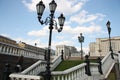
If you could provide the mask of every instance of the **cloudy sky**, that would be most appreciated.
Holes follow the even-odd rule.
[[[120,28],[120,23],[119,25],[120,17],[120,0],[55,0],[55,1],[57,4],[57,8],[55,14],[56,22],[58,17],[62,12],[66,18],[65,24],[62,32],[60,33],[58,33],[55,29],[53,30],[52,41],[52,48],[55,49],[55,46],[58,45],[64,45],[75,46],[79,51],[80,49],[80,44],[78,41],[78,36],[81,34],[79,33],[83,33],[85,40],[83,45],[83,49],[85,52],[89,51],[89,43],[91,42],[95,42],[96,38],[103,38],[108,37],[106,25],[106,22],[110,19],[112,31],[111,36],[120,36],[120,32],[119,34]],[[37,43],[37,46],[42,47],[46,47],[48,46],[49,28],[48,30],[49,25],[42,25],[38,22],[36,10],[36,4],[41,0],[0,0],[0,35],[3,35],[8,37],[12,39],[18,41],[16,42],[22,41],[32,45],[34,45],[34,43]],[[45,18],[49,16],[49,3],[52,1],[50,0],[42,0],[46,7],[46,8],[42,17],[43,20],[45,20]]]

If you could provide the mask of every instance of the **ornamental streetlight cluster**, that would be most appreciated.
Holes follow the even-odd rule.
[[[36,6],[38,17],[38,19],[41,24],[41,25],[46,24],[46,26],[49,22],[50,28],[54,29],[53,28],[53,24],[55,26],[59,33],[60,32],[61,32],[63,28],[65,20],[65,17],[64,17],[62,13],[58,18],[58,21],[60,26],[59,30],[57,27],[57,23],[55,19],[54,15],[57,5],[54,0],[51,1],[51,3],[49,3],[50,15],[44,20],[46,21],[41,20],[43,13],[45,9],[45,5],[43,4],[42,0],[36,5]]]
[[[109,20],[106,24],[108,30],[109,40],[109,50],[111,53],[111,58],[114,59],[113,55],[113,51],[111,43],[111,38],[110,33],[111,35],[111,29],[110,24],[111,24]]]
[[[82,44],[84,41],[84,35],[83,37],[81,32],[79,37],[78,35],[78,40],[81,44],[81,52],[80,50],[81,54],[81,58],[83,61],[83,55]]]
[[[65,20],[65,18],[63,14],[61,14],[58,18],[58,20],[60,28],[57,27],[57,23],[55,19],[54,15],[57,5],[55,1],[53,0],[49,3],[50,14],[45,20],[44,22],[42,19],[41,20],[44,10],[45,10],[45,6],[42,1],[42,0],[36,5],[36,6],[38,17],[38,19],[41,25],[46,24],[46,26],[49,22],[49,31],[50,29],[49,34],[49,38],[48,49],[46,58],[47,62],[46,71],[45,70],[44,74],[41,74],[44,76],[44,80],[51,80],[51,76],[50,65],[50,59],[51,45],[52,31],[54,25],[56,30],[57,28],[58,32],[61,32],[63,28]]]

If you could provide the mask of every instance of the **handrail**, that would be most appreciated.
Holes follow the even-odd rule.
[[[37,75],[41,72],[45,71],[46,67],[45,69],[46,65],[46,61],[42,61],[40,60],[38,61],[34,64],[29,67],[22,72],[21,73],[26,75],[30,74],[28,75]],[[61,61],[61,55],[57,56],[51,63],[51,69],[52,71],[55,67],[56,69],[56,67]]]
[[[27,80],[42,80],[42,76],[38,76],[30,75],[16,74],[12,74],[8,77],[10,77],[10,80],[24,80],[22,79]]]
[[[34,64],[29,67],[20,73],[22,74],[29,75],[27,74],[32,75],[36,75],[43,71],[45,71],[45,65],[46,67],[45,61],[42,61],[40,60],[38,61]]]
[[[51,61],[51,70],[54,70],[59,64],[62,60],[61,57],[63,55],[60,55],[58,56],[54,59]]]
[[[101,60],[102,64],[105,62],[108,57],[109,55],[110,57],[110,52],[107,54],[106,55],[102,60],[102,62]]]
[[[113,56],[116,58],[114,59],[111,58],[111,53],[109,53],[103,58],[102,62],[102,66],[104,77],[105,78],[107,78],[110,72],[114,66],[116,62],[115,59],[117,59],[118,56],[119,55],[114,53]]]
[[[60,74],[64,75],[72,72],[77,70],[78,69],[85,67],[85,65],[87,64],[84,63],[80,64],[76,66],[63,71],[52,71],[51,74],[54,75],[62,75]]]

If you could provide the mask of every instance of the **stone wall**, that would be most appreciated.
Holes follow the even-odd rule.
[[[1,79],[5,66],[5,64],[8,63],[10,64],[10,68],[12,73],[15,72],[15,67],[20,56],[15,56],[2,54],[0,52],[0,80],[3,80]],[[31,65],[38,61],[38,59],[26,58],[24,56],[23,61],[23,70],[27,68]]]

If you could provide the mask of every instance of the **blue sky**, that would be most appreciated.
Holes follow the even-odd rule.
[[[120,24],[119,25],[120,17],[120,9],[119,11],[120,5],[120,0],[55,0],[57,4],[58,5],[55,14],[56,20],[57,22],[57,17],[62,13],[65,15],[66,19],[66,21],[62,32],[60,33],[59,33],[55,30],[53,30],[52,43],[52,48],[55,49],[55,46],[58,45],[64,45],[75,46],[79,51],[80,47],[80,43],[78,41],[78,37],[80,33],[83,33],[85,40],[83,46],[83,48],[85,52],[89,51],[89,44],[90,42],[94,42],[96,39],[97,38],[103,38],[108,37],[106,25],[106,23],[109,19],[110,20],[112,29],[111,36],[120,36],[119,30]],[[48,30],[49,25],[42,25],[38,22],[36,10],[36,4],[41,0],[0,0],[0,35],[3,35],[8,37],[14,40],[18,41],[22,41],[32,45],[34,45],[34,43],[37,43],[39,47],[46,47],[48,46],[48,42],[49,28]],[[52,1],[50,0],[42,0],[46,7],[45,11],[43,15],[42,19],[45,19],[49,14],[49,8],[48,4]]]

